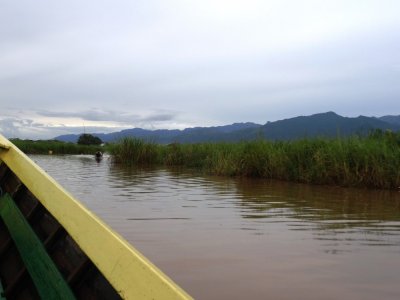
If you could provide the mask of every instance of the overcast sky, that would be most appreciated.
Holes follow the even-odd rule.
[[[269,121],[322,112],[332,111],[345,116],[400,114],[400,0],[394,0],[203,0],[199,1],[179,0],[84,0],[54,1],[0,0],[0,132],[7,137],[33,138],[50,138],[67,133],[82,133],[84,125],[87,132],[108,132],[135,127],[150,129],[221,125],[248,121],[263,124]]]

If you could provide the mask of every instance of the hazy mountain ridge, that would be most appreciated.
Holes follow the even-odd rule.
[[[128,129],[117,132],[107,134],[101,133],[94,133],[93,135],[98,137],[105,142],[112,142],[127,136],[139,138],[163,144],[177,142],[185,143],[208,142],[227,141],[231,142],[245,140],[252,140],[260,137],[272,140],[289,140],[307,137],[315,137],[319,136],[324,137],[347,136],[355,134],[365,134],[373,129],[392,130],[396,131],[400,130],[400,116],[384,116],[379,118],[373,117],[360,116],[355,118],[341,116],[333,112],[328,112],[306,116],[300,116],[272,122],[268,122],[262,125],[249,122],[245,123],[235,123],[230,125],[209,127],[201,127],[187,128],[183,130],[168,130],[164,129],[154,130],[149,130],[138,128]],[[63,135],[55,138],[57,140],[72,142],[77,142],[79,135]]]
[[[381,120],[388,123],[393,124],[400,125],[400,115],[397,116],[393,115],[385,115],[387,116],[383,116],[379,118]]]
[[[309,137],[324,136],[328,137],[343,136],[348,136],[354,134],[365,134],[374,129],[384,129],[399,130],[400,126],[397,126],[372,117],[359,116],[355,118],[343,117],[333,112],[329,112],[308,116],[302,116],[268,123],[263,126],[264,137],[269,139],[278,140],[287,140],[305,137]]]

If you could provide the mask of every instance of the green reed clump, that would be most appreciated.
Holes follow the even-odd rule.
[[[114,162],[118,163],[122,163],[130,165],[143,165],[154,164],[159,163],[159,155],[160,153],[158,144],[143,141],[143,140],[135,138],[123,138],[117,143],[110,146],[109,149],[110,154],[113,156]]]
[[[238,146],[235,147],[234,144],[226,143],[219,143],[217,144],[210,144],[210,148],[213,150],[207,156],[204,165],[204,169],[209,173],[217,175],[223,175],[234,176],[239,175],[239,171],[240,167],[239,163],[240,159],[240,147]]]
[[[190,168],[209,169],[215,167],[216,162],[214,157],[223,155],[223,144],[202,143],[194,144],[184,144],[174,143],[163,147],[163,156],[162,154],[164,164],[170,166],[182,166]]]
[[[23,152],[27,154],[50,154],[48,153],[57,154],[93,154],[99,151],[105,151],[102,147],[98,146],[94,146],[80,145],[72,143],[59,141],[55,140],[36,140],[38,141],[28,140],[14,139],[10,141],[19,148]]]
[[[238,174],[246,176],[257,177],[268,177],[268,168],[271,164],[271,155],[273,155],[273,151],[274,149],[271,142],[269,142],[262,140],[258,140],[256,141],[248,142],[244,142],[238,145],[238,149],[235,151],[238,153],[237,158]],[[276,148],[275,151],[279,149],[280,148]]]
[[[285,180],[308,183],[381,188],[398,188],[400,184],[400,133],[374,131],[369,136],[363,137],[355,136],[347,138],[338,138],[334,139],[322,138],[304,139],[292,141],[273,141],[259,140],[235,143],[209,143],[187,144],[174,143],[167,145],[158,145],[140,140],[127,138],[114,145],[111,153],[114,157],[116,162],[131,164],[159,164],[169,166],[177,166],[197,169],[210,174],[236,176],[246,176]]]

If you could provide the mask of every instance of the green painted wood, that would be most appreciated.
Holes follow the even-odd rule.
[[[0,279],[0,300],[6,300],[5,296],[4,295],[4,290]]]
[[[37,289],[39,294],[42,299],[75,299],[75,298],[70,288],[46,251],[43,245],[34,232],[9,194],[6,194],[0,198],[0,214],[9,231],[11,236],[14,241],[24,263]]]

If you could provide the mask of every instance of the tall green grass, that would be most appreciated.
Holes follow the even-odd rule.
[[[22,152],[29,154],[47,154],[51,151],[52,154],[94,154],[98,151],[104,151],[104,147],[96,146],[78,145],[78,144],[64,142],[53,140],[40,140],[36,141],[30,140],[12,139],[11,142],[19,148]]]
[[[112,146],[110,151],[117,163],[140,165],[146,165],[155,164],[169,166],[179,166],[198,169],[209,174],[236,176],[246,176],[286,180],[307,183],[392,189],[400,187],[400,133],[376,131],[365,137],[354,136],[347,138],[328,139],[324,138],[306,139],[291,141],[270,141],[262,140],[234,143],[213,143],[183,144],[175,143],[168,145],[160,145],[137,139],[127,138]]]
[[[138,165],[136,164],[145,165],[159,163],[160,146],[156,144],[144,141],[140,139],[128,138],[123,138],[117,143],[109,147],[109,151],[113,158],[115,162],[119,163],[123,163],[129,165]]]

